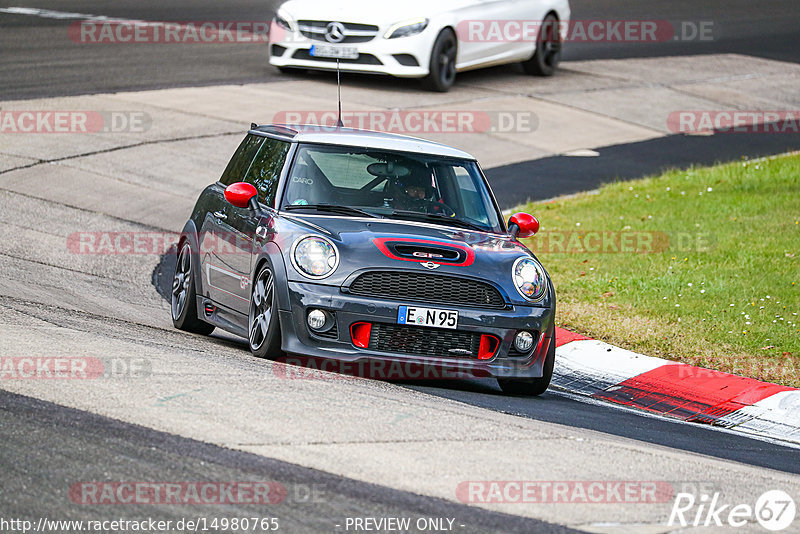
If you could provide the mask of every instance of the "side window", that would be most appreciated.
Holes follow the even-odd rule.
[[[278,182],[290,146],[288,142],[267,138],[262,145],[244,181],[254,185],[258,192],[258,200],[263,204],[270,206],[274,205]]]
[[[265,138],[251,134],[249,134],[242,142],[232,158],[219,181],[226,186],[239,182],[244,181],[245,175],[249,168],[258,150],[261,146]]]
[[[464,214],[467,218],[487,224],[489,223],[484,206],[477,188],[473,177],[465,167],[461,166],[454,166],[453,170],[457,183],[458,188],[461,190],[459,196],[462,198]]]

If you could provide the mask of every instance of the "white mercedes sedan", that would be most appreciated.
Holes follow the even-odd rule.
[[[377,2],[373,0],[289,0],[278,9],[270,30],[270,63],[284,71],[295,69],[335,70],[338,62],[343,71],[383,74],[400,77],[421,78],[426,88],[444,93],[454,85],[457,72],[520,61],[526,73],[545,76],[553,74],[559,62],[564,35],[570,14],[569,0],[406,0],[399,2]]]

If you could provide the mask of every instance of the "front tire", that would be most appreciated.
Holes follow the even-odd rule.
[[[458,42],[455,33],[449,29],[445,29],[440,33],[435,42],[432,51],[428,76],[424,78],[422,83],[424,88],[432,91],[441,92],[447,92],[454,84],[456,76],[456,62],[458,47]]]
[[[196,287],[194,279],[193,260],[194,255],[190,245],[187,240],[182,245],[179,253],[172,287],[171,308],[173,324],[177,329],[203,335],[209,335],[215,330],[214,326],[199,319],[197,315],[197,304]]]
[[[498,383],[503,392],[508,395],[519,396],[541,396],[548,388],[552,378],[554,367],[556,342],[554,329],[543,368],[543,376],[539,378],[525,379],[498,379]]]
[[[281,346],[281,334],[278,314],[277,297],[273,273],[269,265],[265,264],[258,272],[253,287],[253,291],[250,301],[250,307],[248,327],[248,338],[250,349],[253,355],[259,358],[274,359],[282,355]]]
[[[562,46],[561,35],[559,31],[559,22],[555,15],[551,13],[545,17],[542,26],[537,37],[535,53],[531,59],[521,63],[526,74],[541,76],[552,76],[555,72],[560,61]]]

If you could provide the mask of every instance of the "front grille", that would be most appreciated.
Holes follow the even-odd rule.
[[[381,297],[404,301],[457,305],[463,305],[486,308],[504,308],[505,302],[499,291],[489,284],[475,280],[423,273],[403,272],[384,272],[376,271],[362,274],[350,285],[350,292],[357,295]]]
[[[361,53],[358,58],[354,59],[348,58],[344,58],[338,59],[342,64],[380,65],[384,64],[375,56],[371,54]],[[311,56],[309,49],[299,49],[292,56],[294,59],[310,61],[325,62],[336,62],[335,58]]]
[[[341,23],[344,27],[344,39],[334,44],[352,44],[369,42],[375,38],[379,31],[379,27],[374,25],[351,23]],[[331,21],[298,20],[298,28],[305,37],[314,41],[327,42],[326,36],[327,28]]]
[[[477,358],[480,346],[481,334],[460,331],[417,327],[412,326],[377,323],[373,323],[370,336],[369,349],[380,352],[386,352],[443,358]]]

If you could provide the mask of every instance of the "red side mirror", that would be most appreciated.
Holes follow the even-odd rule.
[[[234,206],[241,208],[246,208],[249,206],[251,199],[257,196],[257,191],[255,187],[249,183],[239,182],[228,186],[224,193],[227,201]]]
[[[509,229],[514,237],[525,238],[535,235],[539,230],[540,225],[538,220],[532,215],[525,213],[516,213],[509,219]]]

